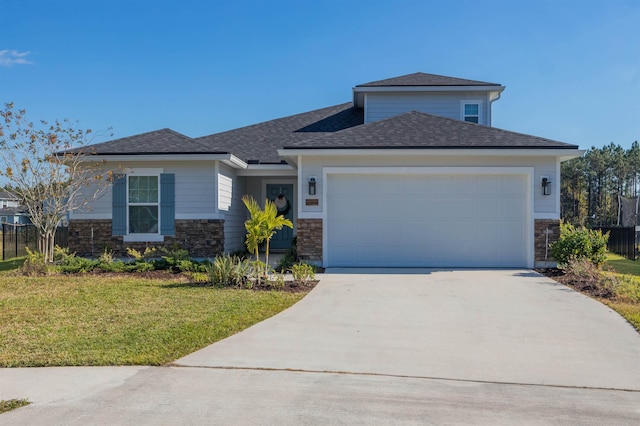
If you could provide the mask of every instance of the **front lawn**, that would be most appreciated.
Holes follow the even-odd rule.
[[[0,367],[49,366],[144,365],[163,365],[203,347],[238,332],[287,308],[303,297],[304,293],[269,292],[234,289],[220,289],[191,284],[184,277],[167,275],[160,278],[145,278],[135,275],[63,275],[27,278],[3,271],[0,275]]]
[[[608,253],[605,264],[605,268],[613,272],[621,278],[617,290],[618,296],[618,300],[601,300],[625,318],[640,332],[640,261],[636,261],[630,260],[616,254]]]

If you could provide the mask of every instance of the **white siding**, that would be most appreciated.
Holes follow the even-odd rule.
[[[468,92],[444,93],[438,92],[436,93],[370,93],[366,94],[365,113],[365,119],[366,123],[380,120],[411,111],[417,111],[459,120],[462,118],[461,101],[478,101],[481,105],[481,114],[479,124],[490,125],[488,111],[490,107],[486,93]]]
[[[464,156],[428,156],[402,157],[398,156],[340,157],[305,157],[302,163],[301,177],[303,182],[307,182],[309,176],[317,176],[317,195],[309,196],[306,190],[302,190],[302,211],[305,217],[321,217],[323,210],[323,195],[326,184],[323,180],[323,167],[330,167],[534,167],[534,174],[532,188],[534,199],[534,214],[549,215],[559,218],[559,199],[557,191],[557,171],[559,167],[559,161],[552,157],[518,157]],[[546,196],[541,195],[541,176],[549,176],[552,182],[552,195]],[[319,206],[306,206],[305,200],[309,198],[319,199]]]
[[[163,173],[175,173],[176,219],[209,219],[216,218],[215,201],[215,173],[214,162],[197,161],[199,162],[151,162],[127,163],[125,168],[114,172],[119,173],[135,174],[136,170],[149,169],[162,169]],[[102,196],[93,202],[82,211],[71,215],[71,219],[112,219],[112,202],[111,191],[109,187]]]
[[[244,222],[246,218],[246,209],[241,199],[246,192],[246,178],[237,176],[235,170],[225,164],[220,164],[218,175],[218,206],[221,216],[225,221],[224,225],[225,239],[224,249],[227,253],[235,251],[243,248],[245,235],[244,228]]]

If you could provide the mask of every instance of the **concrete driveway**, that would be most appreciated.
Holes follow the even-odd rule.
[[[320,276],[321,282],[306,298],[288,310],[245,331],[176,361],[173,367],[141,367],[66,369],[0,369],[0,398],[30,398],[35,404],[0,416],[0,424],[278,424],[439,424],[446,423],[469,424],[637,424],[640,420],[640,335],[621,317],[603,305],[528,270],[333,270]]]
[[[176,361],[175,365],[337,372],[527,384],[640,390],[640,335],[618,314],[597,302],[535,273],[524,270],[373,270],[368,272],[333,269],[321,277],[322,283],[312,294],[282,314],[218,343]]]

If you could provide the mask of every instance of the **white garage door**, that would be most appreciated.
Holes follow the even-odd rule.
[[[401,175],[332,174],[328,176],[327,211],[327,266],[432,267],[527,267],[527,179],[521,175]]]

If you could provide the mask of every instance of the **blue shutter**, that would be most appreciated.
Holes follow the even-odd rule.
[[[160,187],[161,201],[160,205],[161,213],[161,235],[175,235],[175,174],[160,174]]]
[[[127,200],[126,187],[126,175],[115,175],[112,187],[112,235],[125,235],[127,227],[126,220],[126,204]]]

